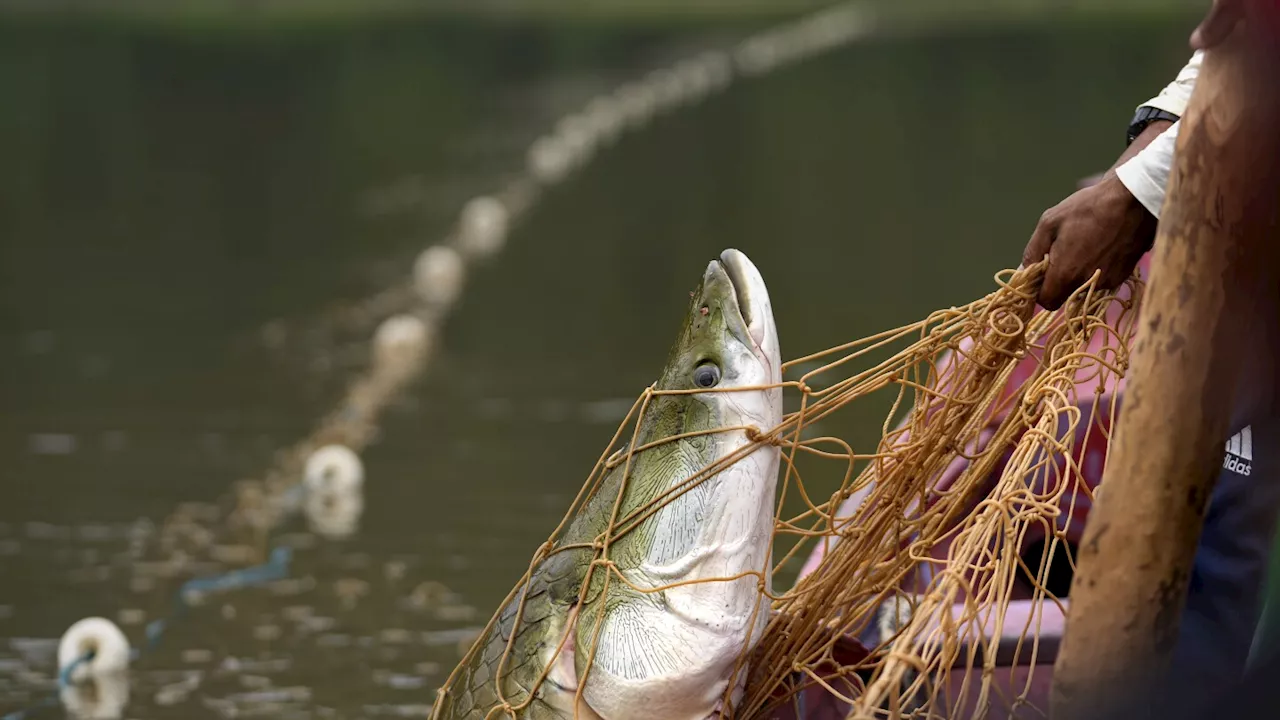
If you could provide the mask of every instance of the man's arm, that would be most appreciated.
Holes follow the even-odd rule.
[[[1166,130],[1154,138],[1138,152],[1128,153],[1129,157],[1124,156],[1113,166],[1120,181],[1153,216],[1158,217],[1162,206],[1169,175],[1171,171],[1179,124],[1175,123],[1170,127]],[[1203,51],[1197,51],[1171,84],[1165,87],[1160,94],[1140,106],[1154,108],[1181,117],[1185,112],[1198,75],[1203,57]]]
[[[1101,270],[1100,282],[1104,288],[1115,288],[1126,280],[1141,257],[1154,241],[1158,215],[1172,163],[1177,125],[1163,120],[1148,124],[1097,182],[1080,190],[1043,214],[1024,251],[1023,264],[1032,264],[1048,256],[1049,264],[1039,298],[1040,304],[1049,309],[1056,309],[1097,270]],[[1184,112],[1199,71],[1202,53],[1197,52],[1172,83],[1140,107],[1154,107],[1178,117]]]

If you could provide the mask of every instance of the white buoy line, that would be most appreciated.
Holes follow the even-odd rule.
[[[555,122],[549,132],[532,141],[524,156],[524,171],[499,191],[467,200],[446,240],[423,249],[413,262],[407,283],[383,290],[351,310],[352,324],[367,327],[377,318],[383,318],[371,335],[368,365],[336,406],[305,439],[277,453],[278,460],[260,480],[239,482],[235,488],[236,504],[227,523],[267,530],[300,509],[314,533],[331,538],[345,538],[356,532],[363,507],[365,473],[360,454],[376,436],[380,412],[423,370],[434,350],[438,331],[464,293],[471,266],[499,255],[522,218],[537,201],[540,193],[565,181],[629,132],[642,130],[659,117],[683,107],[690,107],[730,87],[736,79],[756,77],[774,72],[866,36],[872,26],[869,10],[860,3],[843,3],[748,37],[729,50],[710,50],[671,64],[595,97]],[[128,698],[126,672],[131,654],[128,641],[117,626],[103,618],[88,618],[75,623],[61,639],[58,656],[62,703],[84,717],[119,718]],[[101,684],[96,693],[84,696],[71,692],[88,680]],[[86,707],[83,698],[95,698],[95,707]],[[25,717],[15,712],[2,720]]]

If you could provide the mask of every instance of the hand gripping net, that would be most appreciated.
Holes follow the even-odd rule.
[[[774,573],[821,547],[808,573],[786,592],[771,591],[771,618],[753,651],[742,653],[734,673],[747,673],[746,693],[733,710],[735,718],[886,717],[962,717],[1047,716],[1047,707],[1037,707],[1034,687],[1045,682],[1040,636],[1042,614],[1063,605],[1047,586],[1050,567],[1071,561],[1065,539],[1094,499],[1083,470],[1084,448],[1101,446],[1117,413],[1116,388],[1126,369],[1141,285],[1136,277],[1116,293],[1102,292],[1090,281],[1057,313],[1037,312],[1034,299],[1045,267],[999,273],[995,292],[967,305],[935,312],[925,320],[788,362],[784,368],[821,366],[782,386],[800,405],[775,428],[748,429],[754,442],[780,446],[784,467],[774,533]],[[606,531],[590,547],[595,556],[583,593],[621,582],[642,593],[667,589],[634,587],[609,560],[610,544],[676,497],[755,449],[749,446],[702,471],[640,510],[614,514]],[[634,446],[635,421],[658,391],[650,388],[640,397],[549,542],[539,548],[528,571],[507,599],[521,596],[535,568],[552,553],[572,550],[554,543],[608,470],[656,444]],[[893,394],[878,447],[863,453],[838,436],[813,437],[807,428],[873,393]],[[514,716],[529,705],[529,694],[513,698],[499,688],[489,717]],[[838,490],[823,500],[806,491],[805,477],[841,480]],[[865,646],[853,641],[879,622],[881,636]],[[798,515],[783,516],[784,500],[799,497],[803,505]],[[1023,550],[1032,542],[1043,543],[1043,553],[1030,565]],[[1013,601],[1034,610],[1010,618]],[[894,608],[895,622],[884,624],[885,608]],[[484,650],[483,635],[465,659]],[[448,693],[459,672],[455,671],[440,692]],[[766,567],[754,574],[764,590]]]

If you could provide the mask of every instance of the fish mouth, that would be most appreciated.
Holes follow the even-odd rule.
[[[769,313],[765,306],[768,302],[768,297],[761,274],[744,253],[731,248],[723,251],[715,264],[726,276],[733,290],[733,295],[739,316],[748,334],[757,347],[763,347],[766,335],[766,319]]]

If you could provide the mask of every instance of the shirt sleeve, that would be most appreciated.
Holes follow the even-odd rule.
[[[1154,107],[1181,117],[1184,113],[1187,106],[1198,75],[1203,57],[1203,51],[1196,51],[1174,80],[1168,85],[1155,97],[1143,103],[1138,107]]]
[[[1125,186],[1153,216],[1159,217],[1173,163],[1177,134],[1181,122],[1177,122],[1131,159],[1117,168],[1117,176]],[[1143,103],[1140,107],[1155,107],[1181,117],[1185,112],[1197,79],[1204,51],[1197,51],[1179,73],[1176,78],[1155,97]]]
[[[1172,169],[1177,136],[1181,124],[1180,120],[1168,128],[1136,155],[1115,169],[1119,180],[1152,215],[1158,218],[1162,207],[1169,176]]]

